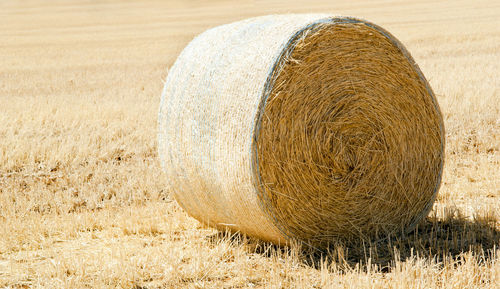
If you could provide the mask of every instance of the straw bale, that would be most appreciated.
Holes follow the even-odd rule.
[[[210,226],[238,231],[275,243],[284,244],[296,240],[315,247],[323,247],[336,240],[367,239],[410,230],[431,208],[440,185],[444,151],[444,130],[442,116],[431,88],[411,56],[397,39],[379,26],[357,18],[312,14],[262,16],[213,28],[196,37],[182,52],[169,72],[162,96],[159,117],[159,155],[175,199],[193,217]]]

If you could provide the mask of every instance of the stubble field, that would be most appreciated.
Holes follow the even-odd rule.
[[[500,281],[500,29],[500,1],[282,1],[103,1],[20,1],[2,0],[0,9],[0,287],[15,288],[47,287],[52,288],[336,288],[498,288]],[[412,234],[380,243],[351,248],[338,244],[322,255],[299,247],[280,248],[239,235],[224,234],[203,226],[186,215],[170,196],[171,186],[164,180],[157,157],[157,115],[161,91],[170,66],[185,45],[197,34],[213,26],[263,14],[325,12],[366,18],[389,30],[406,45],[433,87],[444,115],[446,130],[446,155],[442,186],[433,210]]]

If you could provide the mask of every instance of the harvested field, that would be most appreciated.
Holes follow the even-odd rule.
[[[236,4],[229,1],[7,1],[0,2],[0,229],[0,287],[21,288],[39,287],[54,288],[177,288],[302,288],[306,287],[435,288],[494,288],[500,281],[500,75],[500,5],[492,1],[358,1],[241,1]],[[299,13],[314,12],[359,16],[381,25],[399,39],[408,49],[431,84],[442,110],[446,129],[445,164],[441,189],[431,212],[406,239],[394,238],[381,243],[347,247],[338,243],[323,255],[297,246],[280,248],[237,234],[219,233],[188,217],[170,195],[171,188],[160,168],[157,152],[157,119],[160,97],[167,71],[180,52],[193,37],[210,27],[254,16],[289,12]]]

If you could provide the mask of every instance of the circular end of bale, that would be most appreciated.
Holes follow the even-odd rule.
[[[381,237],[391,233],[410,229],[429,212],[440,183],[444,152],[444,133],[442,117],[432,91],[413,59],[399,42],[384,30],[370,23],[346,18],[336,18],[310,25],[295,34],[277,60],[267,81],[255,125],[253,144],[253,164],[255,181],[262,208],[285,236],[320,248],[336,239],[348,240]]]

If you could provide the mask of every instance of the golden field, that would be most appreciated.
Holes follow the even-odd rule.
[[[500,1],[316,1],[168,1],[83,1],[2,0],[0,9],[0,288],[407,288],[499,288],[500,278]],[[410,235],[354,248],[338,244],[322,255],[299,247],[279,248],[244,236],[219,233],[190,218],[169,196],[170,187],[163,177],[157,157],[157,115],[162,87],[170,66],[185,45],[197,34],[213,26],[263,14],[325,12],[365,18],[386,28],[405,44],[432,85],[442,109],[446,127],[446,157],[442,185],[432,213]]]

